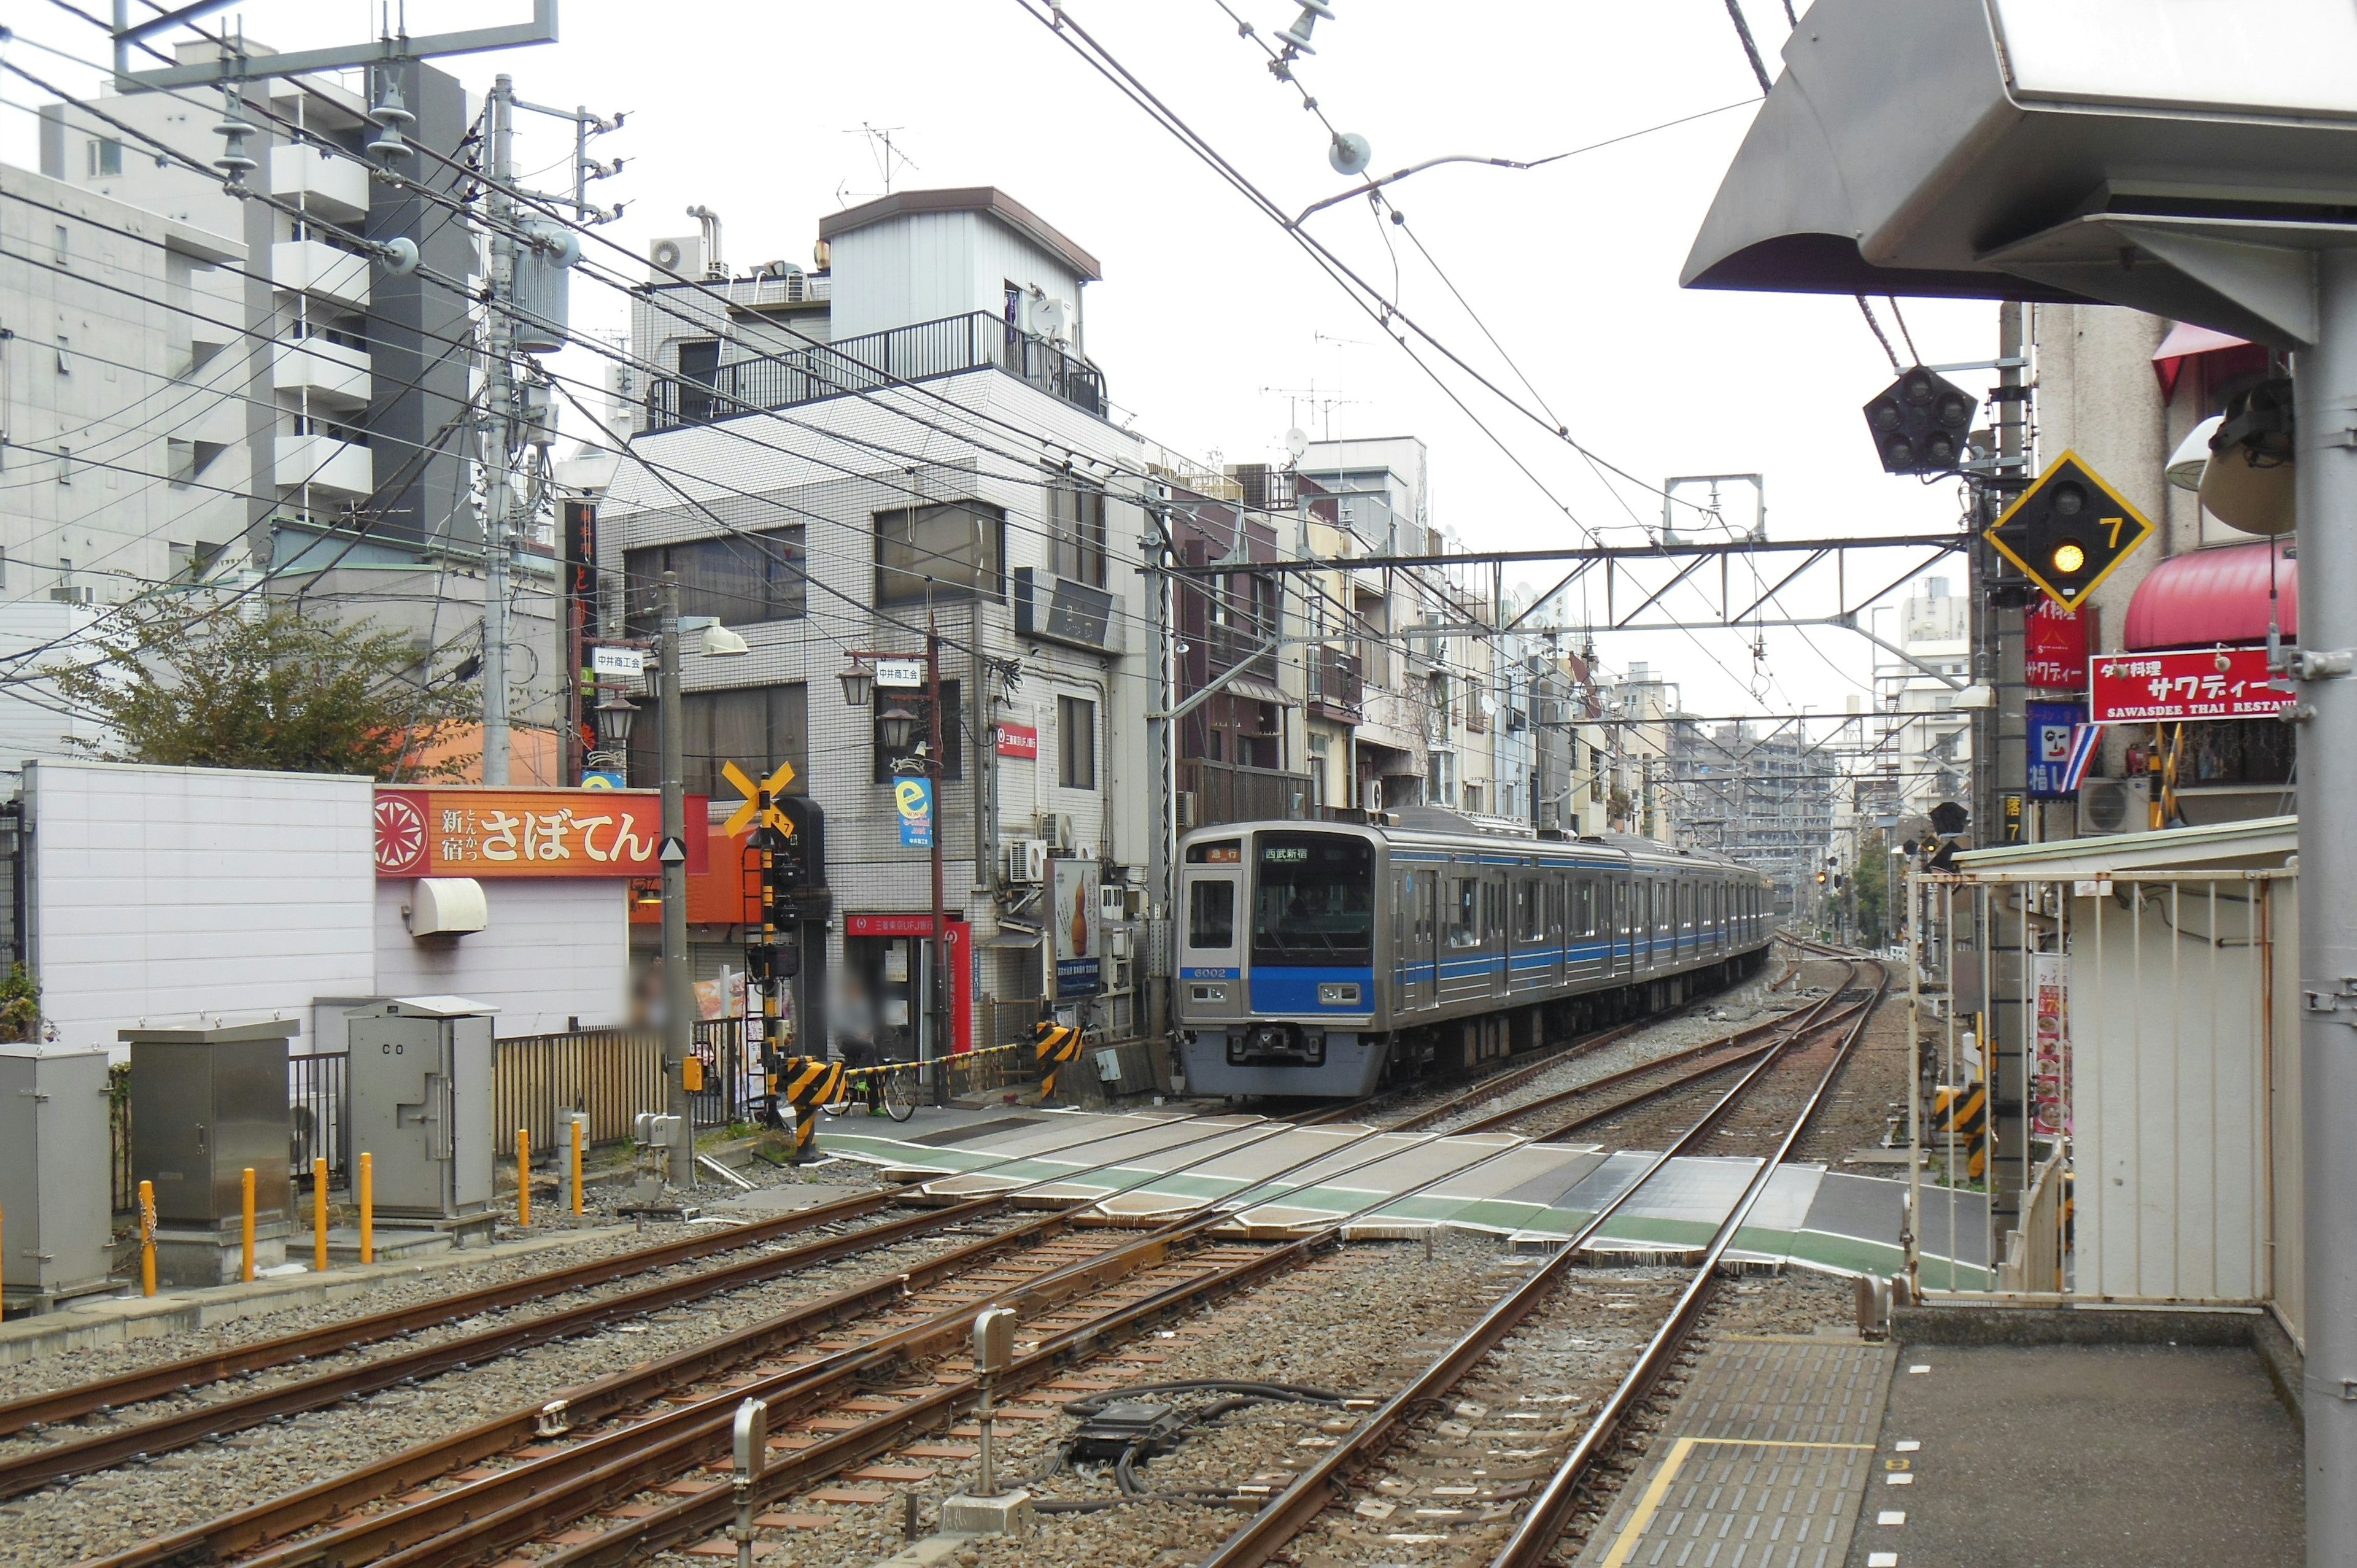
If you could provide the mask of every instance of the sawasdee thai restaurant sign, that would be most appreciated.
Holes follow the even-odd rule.
[[[650,877],[661,875],[661,797],[659,791],[459,787],[377,788],[374,804],[375,865],[380,877]],[[688,871],[697,875],[708,866],[708,833],[687,834]],[[701,825],[707,812],[703,797],[688,797],[686,820]]]
[[[2277,717],[2292,697],[2271,687],[2264,648],[2219,648],[2096,655],[2090,660],[2089,717],[2094,723],[2165,723]]]

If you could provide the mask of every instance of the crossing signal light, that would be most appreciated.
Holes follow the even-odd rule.
[[[1827,874],[1822,870],[1816,873],[1816,881],[1820,886],[1826,885],[1828,878]]]
[[[2073,454],[2066,451],[1984,532],[1988,542],[2062,608],[2075,610],[2115,566],[2153,532],[2153,524]]]
[[[1904,475],[1939,474],[1955,469],[1965,456],[1967,439],[1978,402],[1972,395],[1922,366],[1907,369],[1892,385],[1864,406],[1864,412],[1886,473]]]

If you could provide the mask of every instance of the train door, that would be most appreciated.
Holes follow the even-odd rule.
[[[1643,883],[1641,912],[1644,934],[1642,955],[1645,968],[1650,971],[1657,961],[1659,929],[1659,911],[1656,882],[1649,878]]]
[[[1630,930],[1630,884],[1624,879],[1616,878],[1611,885],[1611,906],[1608,933],[1608,970],[1633,969],[1633,945]]]
[[[1403,1012],[1434,1007],[1437,994],[1437,954],[1435,949],[1436,912],[1440,878],[1435,871],[1408,869],[1397,872],[1394,881],[1394,948],[1395,958],[1395,993]]]
[[[1190,844],[1182,868],[1180,895],[1184,914],[1178,976],[1182,1014],[1194,1017],[1241,1016],[1248,1010],[1243,975],[1247,903],[1241,839]]]

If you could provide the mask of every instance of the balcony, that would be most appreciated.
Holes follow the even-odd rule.
[[[1311,716],[1349,724],[1358,724],[1363,716],[1364,683],[1357,657],[1337,650],[1320,647],[1315,650],[1310,670],[1309,710]]]
[[[1312,781],[1308,775],[1196,758],[1179,762],[1179,789],[1193,797],[1196,825],[1265,820],[1300,819],[1310,812]]]
[[[1229,623],[1212,626],[1207,638],[1208,680],[1241,665],[1244,674],[1274,684],[1278,677],[1275,652],[1260,650],[1268,635],[1255,625]]]
[[[278,342],[274,347],[273,386],[279,392],[307,394],[313,401],[340,407],[364,407],[371,400],[372,384],[370,354],[315,335],[296,340]]]
[[[275,437],[274,483],[283,488],[307,487],[314,493],[364,500],[373,490],[372,455],[367,446],[337,439],[323,433],[280,435]]]
[[[312,240],[275,242],[271,248],[270,278],[274,288],[308,294],[362,313],[369,307],[371,294],[371,264],[368,258]]]
[[[301,200],[306,209],[343,225],[365,220],[370,207],[370,170],[348,156],[330,155],[323,157],[317,148],[287,143],[272,148],[269,164],[270,194],[274,197]]]
[[[671,376],[655,383],[649,397],[650,429],[700,424],[755,410],[775,410],[993,366],[1101,419],[1108,409],[1103,372],[1059,345],[1021,332],[987,312],[974,312],[729,364],[718,366],[710,382]]]

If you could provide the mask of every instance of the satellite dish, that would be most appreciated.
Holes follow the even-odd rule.
[[[1366,137],[1356,133],[1336,133],[1329,146],[1329,165],[1339,175],[1354,176],[1365,171],[1372,160],[1372,147]]]
[[[1285,436],[1285,446],[1291,457],[1297,463],[1305,455],[1309,443],[1306,433],[1298,427],[1289,428]]]

